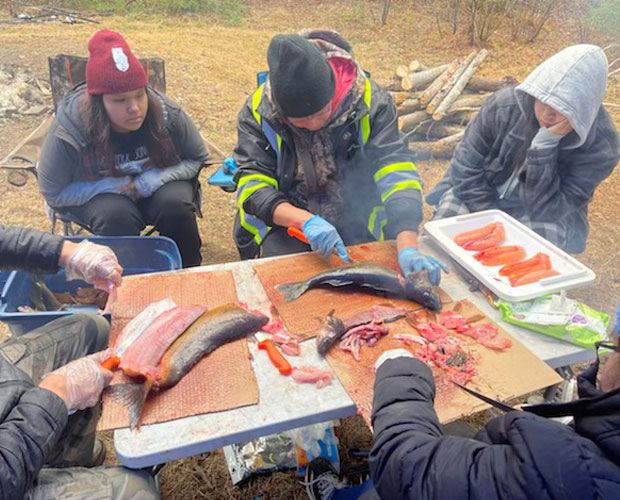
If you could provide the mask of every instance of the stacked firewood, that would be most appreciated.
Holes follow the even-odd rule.
[[[502,87],[516,83],[515,79],[509,76],[499,79],[473,77],[474,73],[487,55],[487,51],[483,49],[479,51],[472,51],[467,57],[456,59],[448,64],[427,68],[417,60],[412,62],[407,66],[398,66],[393,82],[385,86],[391,93],[397,106],[399,119],[399,128],[409,138],[409,146],[422,158],[434,157],[439,158],[449,157],[463,136],[466,125],[476,115],[485,99]]]

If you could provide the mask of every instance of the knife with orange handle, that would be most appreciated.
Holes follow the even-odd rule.
[[[287,233],[292,237],[296,238],[304,243],[309,244],[310,244],[308,240],[302,230],[292,226],[287,228]],[[349,255],[349,261],[352,263],[358,263],[359,261],[353,258]],[[334,251],[335,253],[335,248]]]
[[[266,351],[272,363],[278,368],[279,372],[283,375],[288,375],[292,372],[292,367],[286,359],[280,352],[273,342],[269,339],[266,339],[258,343],[258,348]]]
[[[287,232],[290,236],[294,237],[303,242],[307,244],[310,244],[302,230],[292,226],[287,228]]]

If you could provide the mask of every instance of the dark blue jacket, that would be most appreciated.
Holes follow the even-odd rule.
[[[432,372],[423,362],[413,358],[397,358],[383,363],[376,372],[372,421],[374,432],[374,441],[370,457],[371,474],[380,497],[384,499],[448,499],[452,500],[467,499],[616,499],[620,498],[620,389],[602,394],[595,387],[595,368],[579,379],[580,400],[566,405],[541,405],[534,408],[538,413],[575,414],[575,429],[528,412],[514,411],[492,420],[472,439],[443,435],[433,404],[435,388]]]

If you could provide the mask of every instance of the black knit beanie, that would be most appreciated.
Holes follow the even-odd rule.
[[[283,115],[291,118],[306,117],[317,112],[327,105],[333,97],[335,88],[335,78],[331,67],[322,53],[313,43],[299,35],[276,35],[270,43],[267,54],[272,95]]]

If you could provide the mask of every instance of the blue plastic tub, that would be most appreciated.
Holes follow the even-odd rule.
[[[182,267],[181,257],[175,242],[167,237],[155,236],[144,237],[136,236],[110,237],[100,236],[87,236],[83,237],[67,237],[68,240],[79,242],[84,239],[110,247],[116,254],[120,264],[124,269],[123,276],[178,269]],[[0,320],[8,325],[13,335],[21,335],[60,317],[75,313],[72,311],[64,311],[25,313],[17,312],[18,306],[34,306],[28,296],[32,286],[29,273],[21,271],[2,272],[0,274]],[[80,280],[66,281],[64,268],[56,274],[43,276],[44,282],[52,292],[75,292],[77,288],[92,286]],[[98,312],[94,305],[92,308],[80,308],[80,312]]]

